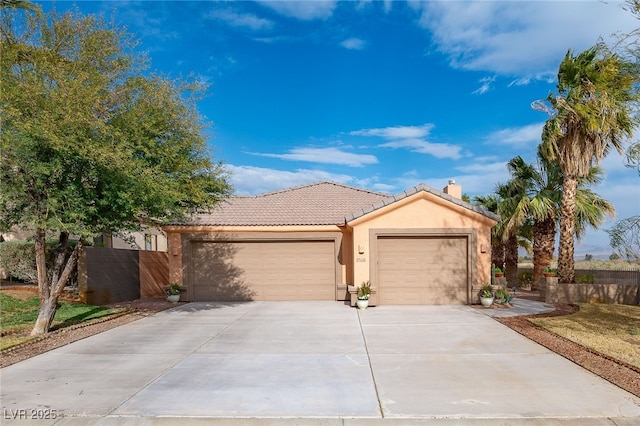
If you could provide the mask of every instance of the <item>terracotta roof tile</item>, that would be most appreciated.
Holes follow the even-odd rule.
[[[390,196],[376,202],[372,206],[367,206],[361,209],[355,210],[345,217],[346,222],[349,222],[378,209],[411,196],[421,191],[428,192],[460,206],[490,218],[496,221],[501,221],[499,216],[480,207],[476,206],[454,197],[448,194],[421,183],[398,194]]]
[[[254,196],[234,196],[222,202],[211,212],[198,215],[188,222],[180,225],[241,226],[327,225],[341,225],[422,191],[431,193],[458,205],[498,221],[499,217],[494,214],[425,185],[421,184],[395,195],[376,192],[332,182],[319,182]]]
[[[219,204],[212,212],[198,215],[188,225],[245,226],[272,225],[341,225],[345,223],[345,216],[387,197],[388,194],[370,191],[332,182],[319,182],[254,196],[234,196]]]

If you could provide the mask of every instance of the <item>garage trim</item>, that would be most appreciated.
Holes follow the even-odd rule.
[[[477,255],[476,251],[477,243],[477,239],[476,230],[472,228],[459,228],[455,229],[437,228],[408,228],[404,229],[392,228],[373,228],[369,230],[370,252],[370,260],[369,271],[373,287],[377,288],[379,282],[378,271],[378,241],[379,237],[437,237],[444,238],[461,237],[466,238],[467,246],[467,262],[468,266],[467,287],[467,304],[470,304],[473,299],[471,294],[472,288],[472,283],[475,282],[476,273]]]
[[[250,235],[245,234],[239,235],[235,233],[227,233],[221,232],[214,234],[205,234],[195,233],[182,235],[182,243],[183,247],[182,254],[184,269],[185,285],[187,289],[186,299],[190,301],[194,294],[194,280],[195,280],[193,263],[195,259],[191,254],[191,247],[192,243],[232,243],[255,242],[311,242],[316,241],[333,242],[335,255],[334,262],[334,300],[338,300],[339,292],[338,286],[341,280],[343,258],[342,247],[342,232],[291,232],[287,233],[275,232],[257,232]]]

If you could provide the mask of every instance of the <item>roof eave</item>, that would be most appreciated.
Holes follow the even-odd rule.
[[[414,195],[422,191],[432,194],[459,206],[477,213],[497,222],[501,220],[500,216],[481,208],[454,197],[448,194],[421,183],[400,193],[383,199],[369,206],[359,210],[345,217],[345,223],[348,224],[357,219],[382,208]]]

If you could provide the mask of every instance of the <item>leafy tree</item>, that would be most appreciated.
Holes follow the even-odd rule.
[[[593,259],[593,255],[589,254],[585,254],[585,261],[592,261]]]
[[[611,228],[606,231],[609,234],[611,247],[615,249],[617,254],[621,257],[625,258],[629,261],[637,261],[640,257],[640,216],[633,216],[619,221]]]
[[[135,41],[121,29],[93,16],[82,16],[78,12],[37,14],[6,6],[4,1],[1,9],[0,102],[1,132],[0,183],[0,230],[18,226],[34,231],[40,312],[32,333],[38,335],[48,331],[56,311],[57,301],[76,263],[85,238],[99,234],[139,230],[142,222],[178,219],[197,210],[210,208],[230,192],[224,168],[211,160],[204,135],[205,124],[196,109],[197,98],[204,88],[194,84],[146,74],[144,57],[134,54]],[[47,268],[45,260],[45,239],[47,235],[58,235],[58,245],[53,268]],[[66,255],[71,235],[78,240],[70,255]]]
[[[557,161],[563,174],[563,195],[561,208],[559,253],[557,274],[561,282],[573,282],[575,278],[574,247],[577,187],[579,179],[588,175],[593,165],[597,165],[612,149],[623,152],[623,141],[631,136],[638,121],[632,110],[633,102],[638,100],[634,87],[639,82],[639,76],[633,63],[596,46],[576,55],[569,50],[559,67],[557,93],[548,95],[547,100],[534,103],[534,108],[547,112],[550,116],[543,129],[541,153],[549,161]]]

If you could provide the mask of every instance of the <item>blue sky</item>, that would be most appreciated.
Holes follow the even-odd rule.
[[[422,182],[441,190],[453,178],[469,196],[488,194],[509,178],[505,163],[518,154],[533,163],[546,115],[531,108],[532,101],[545,98],[554,89],[558,65],[569,48],[579,52],[617,31],[630,32],[639,22],[617,2],[577,1],[476,1],[472,2],[282,1],[234,2],[198,1],[90,1],[78,2],[56,1],[58,11],[77,5],[83,13],[101,13],[134,34],[151,59],[151,70],[174,77],[192,74],[210,85],[209,94],[199,105],[200,112],[211,122],[210,143],[215,158],[225,163],[238,194],[254,194],[322,180],[329,180],[394,194]],[[626,168],[621,157],[612,153],[603,164],[608,177],[595,191],[615,205],[618,219],[640,214],[640,180],[635,170]],[[576,249],[576,257],[611,253],[606,232],[590,231]]]

